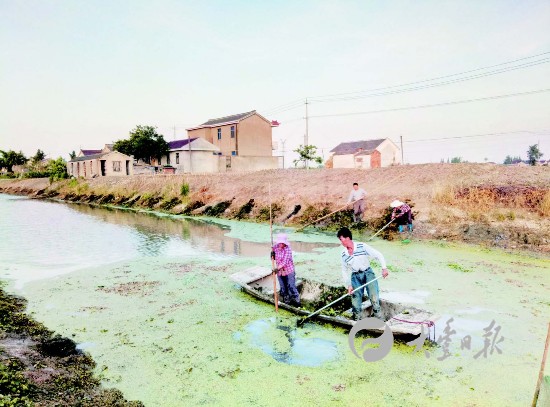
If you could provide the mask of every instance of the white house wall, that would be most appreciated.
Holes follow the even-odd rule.
[[[105,160],[105,176],[122,176],[133,175],[133,162],[132,158],[121,153],[117,152],[113,152],[101,157],[87,160],[77,161],[69,161],[67,164],[67,171],[70,176],[88,178],[92,178],[95,176],[102,176],[101,171],[101,160]],[[114,166],[115,161],[120,162],[120,171],[115,171]]]
[[[210,173],[219,172],[219,156],[214,155],[212,151],[195,151],[182,150],[178,151],[172,151],[169,153],[170,157],[170,165],[176,168],[176,174],[193,172],[194,173]],[[164,155],[161,160],[161,165],[167,165],[167,159]],[[178,162],[176,154],[179,154],[179,164]]]
[[[401,152],[399,148],[395,144],[389,140],[386,140],[376,148],[381,154],[381,167],[387,167],[393,165],[401,164]]]
[[[269,157],[267,156],[248,156],[244,157],[238,156],[231,156],[231,166],[230,171],[234,172],[237,171],[256,171],[272,169],[278,169],[278,157],[274,156]]]
[[[100,171],[100,160],[105,160],[105,176],[122,176],[133,175],[133,160],[127,156],[117,152],[114,152],[107,155],[97,159],[99,171]],[[113,163],[116,161],[120,162],[120,171],[115,171]],[[128,160],[128,169],[129,173],[126,172],[127,165],[126,163]]]
[[[360,156],[355,156],[355,168],[366,169],[370,169],[371,167],[371,155],[358,155]]]
[[[349,154],[347,155],[334,155],[333,158],[333,168],[355,168],[355,159],[353,154]]]

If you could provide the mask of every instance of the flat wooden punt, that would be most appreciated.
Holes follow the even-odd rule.
[[[436,321],[436,316],[431,312],[408,305],[386,300],[381,292],[380,301],[383,318],[391,329],[394,336],[417,336],[421,334],[421,322]],[[231,279],[237,283],[243,291],[256,298],[268,303],[274,304],[273,293],[273,283],[270,268],[256,266],[231,275]],[[345,293],[345,288],[331,286],[306,279],[297,279],[296,284],[301,296],[301,301],[303,305],[316,302],[326,290],[335,289],[340,290],[339,297]],[[329,315],[322,313],[313,317],[324,322],[346,327],[351,327],[356,323],[351,318],[351,309],[347,309],[339,315]],[[302,308],[298,308],[279,301],[279,307],[302,317],[308,316],[310,312]],[[369,300],[365,300],[362,305],[363,311],[361,318],[371,316],[372,306]],[[382,333],[382,330],[373,329],[372,332]],[[279,290],[279,285],[277,280],[277,290]]]

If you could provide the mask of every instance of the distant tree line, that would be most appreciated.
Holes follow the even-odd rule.
[[[542,158],[544,154],[540,151],[538,143],[533,145],[530,145],[527,151],[527,164],[534,166]],[[515,164],[523,161],[520,156],[513,156],[507,155],[503,163],[506,164]]]
[[[544,154],[540,150],[538,144],[535,144],[528,147],[527,154],[528,158],[526,162],[527,163],[534,166],[541,159]],[[515,156],[507,155],[502,164],[516,164],[522,162],[524,162],[520,156]],[[465,163],[469,162],[460,157],[454,157],[446,160],[442,158],[439,163]],[[485,157],[484,161],[486,162],[489,160]]]
[[[7,175],[13,177],[13,167],[19,165],[25,165],[27,170],[20,175],[23,178],[37,178],[48,177],[52,181],[67,178],[66,163],[61,157],[55,160],[44,161],[46,157],[45,153],[40,149],[38,149],[35,155],[29,158],[26,157],[21,151],[17,152],[13,150],[4,151],[0,150],[0,170],[6,169]]]
[[[465,163],[469,162],[465,160],[461,157],[454,157],[450,159],[448,157],[446,163]],[[445,160],[441,158],[440,163],[445,163]]]

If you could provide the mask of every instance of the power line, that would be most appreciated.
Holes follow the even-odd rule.
[[[370,111],[349,113],[334,114],[318,115],[309,116],[309,118],[336,117],[339,116],[347,116],[367,114],[380,113],[398,111],[410,110],[444,106],[463,104],[481,101],[492,100],[511,97],[528,95],[542,93],[550,91],[550,89],[543,89],[532,91],[519,93],[500,95],[481,98],[456,101],[433,104],[413,106],[389,109],[374,110]]]
[[[531,133],[537,135],[550,135],[550,133],[544,134],[539,132],[523,130],[518,131],[505,132],[493,133],[489,133],[472,135],[460,136],[445,137],[437,138],[426,139],[414,140],[406,140],[402,143],[413,143],[417,142],[436,141],[455,139],[459,139],[476,137],[495,136],[510,135],[514,135],[520,133]]]
[[[264,113],[264,114],[268,115],[272,115],[276,113],[280,113],[300,107],[304,104],[304,100],[299,101],[301,102],[295,102],[291,104],[284,105],[277,109],[269,110]]]
[[[304,99],[297,99],[292,101],[281,105],[276,106],[270,109],[265,110],[268,112],[281,109],[282,108],[284,108],[290,105],[294,105],[294,104],[298,103],[302,104],[304,101]]]
[[[538,131],[530,130],[521,130],[505,132],[488,133],[471,135],[455,136],[448,137],[434,138],[415,140],[403,140],[403,143],[428,142],[439,141],[454,139],[464,139],[476,137],[484,137],[495,136],[512,135],[523,134],[528,133],[533,135],[546,136],[550,136],[550,130],[550,129],[543,129]],[[325,149],[329,150],[335,147],[319,146],[318,145],[317,149]],[[392,141],[397,144],[393,139]],[[548,131],[549,133],[544,133]]]
[[[494,71],[471,76],[462,78],[453,79],[448,81],[408,88],[371,94],[336,98],[321,100],[323,99],[313,99],[313,101],[317,103],[332,102],[354,100],[372,97],[376,97],[408,92],[413,91],[442,86],[484,77],[519,69],[538,65],[545,63],[550,62],[550,58],[548,58],[543,60],[531,62],[520,66],[506,68]]]
[[[470,73],[486,69],[489,69],[521,61],[538,57],[545,55],[550,54],[550,51],[539,54],[510,61],[504,62],[499,64],[483,67],[448,75],[433,78],[420,81],[416,81],[403,84],[379,88],[372,89],[363,91],[359,91],[344,93],[326,95],[314,96],[310,98],[320,98],[329,97],[350,95],[360,93],[365,93],[383,90],[412,85],[443,79],[451,77]]]
[[[312,97],[308,99],[317,102],[324,102],[350,100],[368,97],[383,96],[392,94],[424,89],[437,86],[441,86],[454,83],[502,73],[514,70],[521,69],[549,62],[550,60],[546,57],[538,61],[533,61],[512,67],[502,68],[492,71],[470,76],[465,78],[459,78],[448,81],[435,84],[428,84],[411,88],[389,91],[388,90],[414,85],[423,84],[434,81],[494,68],[539,57],[550,54],[550,51],[531,56],[517,59],[497,64],[433,78],[419,81],[361,91],[323,95]],[[280,113],[297,108],[304,104],[305,98],[286,103],[267,110],[266,114],[270,114]],[[385,92],[372,94],[372,92],[385,91]],[[336,98],[336,99],[321,100],[324,98]],[[372,95],[361,95],[370,93]]]

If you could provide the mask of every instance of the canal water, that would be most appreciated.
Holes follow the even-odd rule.
[[[200,219],[30,199],[0,194],[0,278],[7,283],[6,289],[28,298],[28,311],[53,330],[74,340],[97,361],[97,373],[105,385],[120,388],[128,399],[138,399],[151,406],[224,405],[312,405],[368,403],[374,405],[526,405],[530,400],[535,386],[550,308],[550,279],[548,259],[441,242],[403,244],[377,240],[371,244],[386,255],[391,277],[381,282],[381,292],[393,300],[436,311],[440,317],[435,325],[441,346],[418,348],[397,341],[385,359],[369,363],[357,358],[349,347],[347,331],[314,323],[306,323],[304,328],[296,329],[296,317],[281,310],[276,314],[273,308],[240,292],[229,275],[253,266],[269,266],[270,226],[216,219]],[[274,231],[289,233],[298,275],[331,283],[340,283],[339,243],[332,233],[299,233],[275,224]],[[356,349],[360,349],[362,338],[355,338]]]

